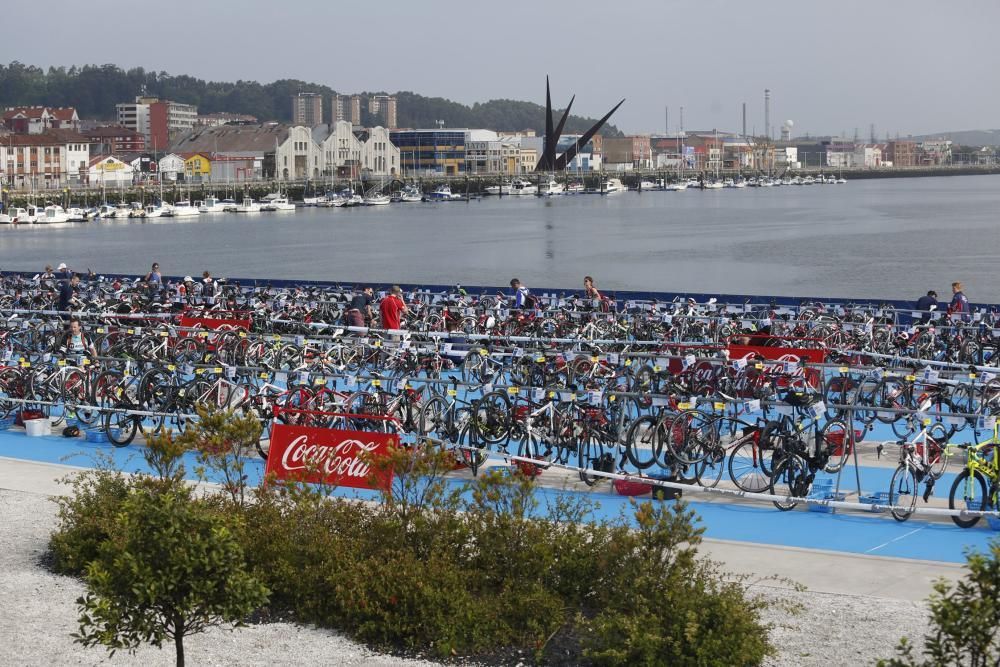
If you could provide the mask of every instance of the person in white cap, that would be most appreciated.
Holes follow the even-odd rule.
[[[72,276],[72,272],[68,268],[67,263],[60,263],[57,268],[57,272],[56,277],[60,280],[68,280]]]
[[[193,296],[193,278],[189,275],[184,277],[182,282],[177,286],[177,301],[183,303],[191,303]]]

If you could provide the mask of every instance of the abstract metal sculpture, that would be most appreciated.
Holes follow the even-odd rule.
[[[553,120],[549,80],[546,76],[546,131],[543,152],[536,166],[536,171],[561,171],[565,169],[567,164],[575,157],[581,146],[585,146],[624,102],[624,98],[600,120],[586,132],[581,137],[574,145],[561,155],[556,154],[558,143],[576,96],[574,94],[557,125],[553,128]]]

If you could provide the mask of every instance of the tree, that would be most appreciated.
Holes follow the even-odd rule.
[[[936,582],[929,603],[931,614],[931,631],[924,639],[924,660],[919,661],[913,657],[914,646],[904,637],[899,644],[896,658],[878,663],[880,667],[944,667],[952,665],[961,665],[969,667],[985,667],[1000,664],[1000,576],[1000,539],[990,542],[989,553],[972,552],[967,555],[968,576],[955,584],[943,579]]]
[[[112,655],[119,649],[134,651],[142,642],[161,647],[165,640],[174,640],[178,667],[184,666],[184,637],[204,631],[207,627],[230,623],[239,626],[243,618],[267,601],[269,591],[247,572],[242,549],[222,519],[193,497],[189,487],[179,484],[158,492],[154,486],[137,486],[124,503],[114,531],[101,548],[98,557],[88,567],[85,579],[88,594],[78,599],[80,632],[73,637],[86,646],[104,645]]]

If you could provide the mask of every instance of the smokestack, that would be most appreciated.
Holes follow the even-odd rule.
[[[745,139],[747,132],[746,107],[745,101],[742,105],[742,135]]]
[[[680,126],[679,130],[682,134],[684,130],[684,108],[682,105],[680,108]]]
[[[765,127],[765,131],[768,139],[771,139],[772,134],[770,120],[770,111],[771,93],[770,89],[765,89],[764,93],[765,95],[764,99]]]

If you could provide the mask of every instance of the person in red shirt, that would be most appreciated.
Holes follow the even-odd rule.
[[[380,310],[383,329],[401,329],[401,314],[409,312],[402,297],[402,289],[397,285],[393,285],[389,294],[380,301]]]

